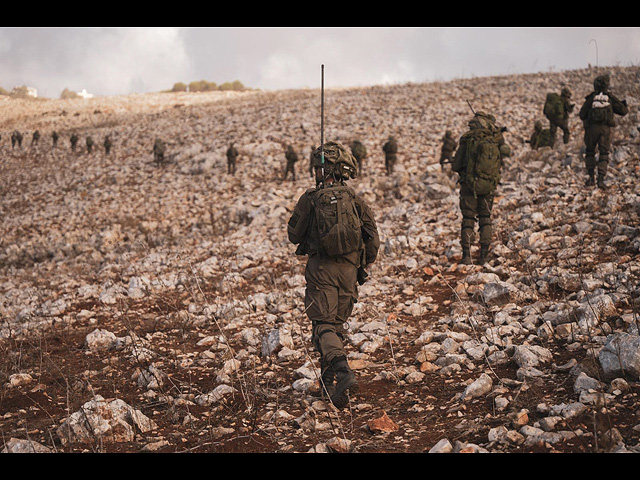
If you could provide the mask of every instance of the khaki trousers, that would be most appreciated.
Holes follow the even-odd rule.
[[[353,310],[354,304],[357,300],[357,267],[346,260],[332,258],[318,254],[309,257],[305,272],[305,277],[307,284],[305,294],[305,307],[307,315],[312,323],[312,343],[319,352],[323,362],[329,363],[338,356],[346,356],[343,344],[345,332],[344,324],[349,318]]]

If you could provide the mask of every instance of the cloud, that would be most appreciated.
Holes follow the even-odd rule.
[[[580,68],[591,65],[637,65],[640,60],[640,29],[628,27],[324,27],[91,27],[1,27],[0,32],[0,85],[7,90],[19,84],[36,87],[42,96],[57,97],[64,88],[75,90],[86,89],[93,94],[108,95],[167,90],[175,83],[205,80],[220,83],[238,80],[248,87],[265,89],[318,88],[320,83],[320,65],[325,64],[325,84],[328,88],[412,82],[443,81],[461,77],[528,73]]]
[[[0,85],[7,85],[7,89],[23,84],[36,87],[42,96],[57,97],[63,89],[79,90],[85,87],[90,93],[105,95],[161,90],[171,88],[172,84],[167,84],[167,79],[188,76],[191,65],[178,28],[164,28],[141,27],[137,28],[4,28],[0,30],[0,62],[3,66],[3,72],[0,78]]]

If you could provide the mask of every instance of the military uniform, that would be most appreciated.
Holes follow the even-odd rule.
[[[229,147],[226,152],[227,160],[227,173],[233,175],[235,174],[236,168],[236,160],[238,156],[238,151],[235,147],[233,143]]]
[[[32,142],[31,145],[38,145],[38,142],[40,137],[40,133],[37,129],[33,134],[32,138]]]
[[[445,163],[451,163],[453,158],[454,153],[458,145],[456,141],[453,137],[452,131],[447,130],[444,137],[442,139],[443,144],[441,149],[441,153],[439,161],[442,168]]]
[[[363,162],[367,155],[367,151],[366,148],[362,142],[358,140],[353,140],[350,146],[352,155],[353,155],[357,162],[358,168],[358,174],[361,175],[363,171]]]
[[[286,161],[286,165],[283,179],[286,180],[289,172],[291,172],[292,176],[292,180],[295,181],[295,164],[298,160],[298,156],[294,149],[293,149],[292,145],[288,145],[285,155]]]
[[[385,152],[385,167],[387,175],[393,174],[394,167],[397,160],[397,151],[398,149],[396,140],[393,136],[389,136],[388,141],[384,144],[383,149],[384,154]]]
[[[57,142],[59,137],[58,133],[55,131],[53,131],[52,134],[52,141],[53,147],[55,147],[57,146]]]
[[[112,146],[112,142],[109,136],[106,136],[104,141],[103,144],[103,145],[105,149],[105,153],[108,155],[110,152]]]
[[[499,149],[500,169],[504,158],[510,156],[511,152],[509,145],[505,143],[501,130],[495,124],[495,118],[479,111],[469,123],[470,130],[461,137],[452,165],[452,170],[459,173],[460,193],[459,205],[462,214],[461,237],[461,245],[463,253],[462,263],[467,264],[471,263],[470,250],[476,222],[479,226],[479,241],[481,249],[479,263],[482,264],[486,262],[492,235],[492,224],[491,217],[494,198],[494,190],[487,193],[480,194],[473,186],[469,185],[470,176],[467,170],[467,160],[470,153],[468,146],[477,131],[492,137]]]
[[[78,136],[76,134],[72,134],[70,138],[71,148],[72,146],[72,151],[74,151],[75,153],[76,145],[78,140]]]
[[[23,136],[18,130],[14,131],[11,137],[12,144],[12,148],[14,147],[17,142],[19,148],[21,148],[22,140],[23,140]]]
[[[608,161],[611,150],[611,137],[612,129],[615,125],[614,113],[623,117],[629,112],[626,100],[619,100],[609,90],[610,76],[606,74],[597,77],[594,81],[594,91],[586,97],[579,114],[584,126],[585,164],[588,175],[587,186],[595,185],[595,171],[597,166],[598,175],[597,184],[599,188],[607,188],[604,180],[607,173]],[[596,148],[598,149],[599,156],[596,164]]]
[[[343,160],[349,164],[351,179],[356,175],[357,166],[354,158],[343,146],[330,141],[325,146],[325,167],[326,182],[320,186],[306,191],[299,199],[288,223],[288,239],[297,246],[296,255],[309,255],[305,271],[306,286],[305,295],[305,311],[312,324],[312,343],[321,355],[322,381],[331,400],[339,409],[347,404],[346,391],[357,386],[353,372],[349,368],[343,343],[345,338],[344,324],[349,319],[358,296],[357,285],[359,281],[363,282],[363,269],[376,260],[380,243],[377,227],[372,211],[356,193],[344,184],[345,175],[338,173],[337,167]],[[320,197],[326,193],[334,195],[347,195],[352,198],[360,225],[361,245],[355,245],[355,250],[340,256],[331,256],[322,242],[316,212],[319,207]],[[337,145],[339,157],[333,158],[335,151],[326,149]],[[320,164],[316,157],[316,165]],[[317,172],[317,178],[322,174]]]
[[[562,103],[563,114],[562,117],[554,117],[549,119],[549,129],[551,137],[552,147],[555,142],[556,134],[559,127],[563,132],[563,143],[567,144],[570,137],[570,130],[568,124],[569,113],[573,112],[574,106],[570,101],[571,95],[571,91],[566,87],[561,90],[560,98]]]
[[[86,143],[87,151],[88,153],[92,153],[94,142],[91,136],[87,136],[86,139]]]
[[[164,142],[160,139],[156,138],[153,148],[154,161],[158,164],[161,164],[164,160],[165,146]]]

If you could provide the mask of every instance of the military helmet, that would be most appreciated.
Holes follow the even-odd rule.
[[[314,166],[316,168],[323,166],[326,174],[334,174],[335,177],[344,180],[357,177],[357,163],[354,156],[340,143],[329,141],[324,144],[323,152],[324,154],[324,165],[322,165],[321,151],[320,146],[316,148],[313,154]]]
[[[561,96],[563,96],[569,98],[572,96],[572,93],[568,87],[563,87],[561,90]]]
[[[491,115],[480,111],[475,113],[474,117],[467,123],[471,129],[483,128],[488,129],[492,127],[495,121],[495,116]]]
[[[609,88],[610,78],[608,74],[604,74],[596,77],[594,81],[594,89],[599,92],[601,92]]]

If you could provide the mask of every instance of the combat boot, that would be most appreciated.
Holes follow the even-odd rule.
[[[594,186],[595,184],[595,177],[593,172],[589,172],[589,176],[587,181],[585,184],[585,186]]]
[[[358,385],[356,377],[354,373],[349,366],[346,357],[342,356],[332,359],[331,366],[332,370],[335,372],[336,382],[334,393],[329,397],[336,408],[341,409],[347,406],[349,402],[349,395],[358,391]]]
[[[606,190],[608,187],[606,183],[605,184],[604,176],[600,175],[599,174],[597,181],[597,185],[598,189]]]
[[[473,262],[472,261],[470,253],[470,248],[468,247],[463,247],[462,249],[463,255],[462,253],[462,258],[460,263],[465,265],[469,265]]]
[[[481,265],[485,264],[487,262],[488,258],[489,249],[489,245],[487,245],[481,244],[480,256],[477,262]]]
[[[330,398],[335,392],[335,373],[332,366],[322,361],[322,369],[320,383],[320,393],[322,397]]]

